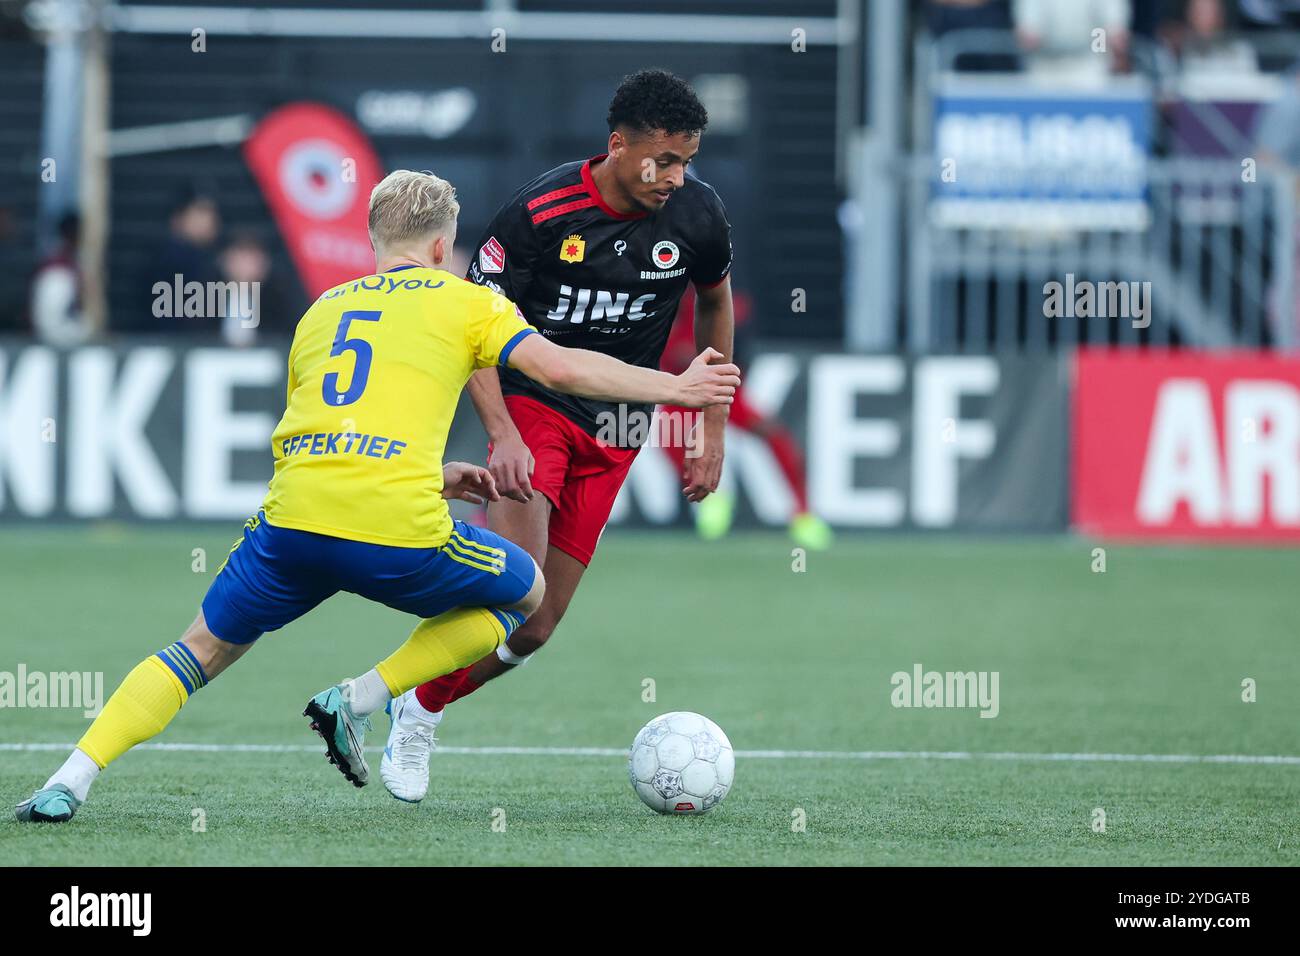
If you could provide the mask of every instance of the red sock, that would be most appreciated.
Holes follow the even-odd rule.
[[[458,700],[470,694],[479,689],[483,685],[472,678],[471,674],[467,672],[456,688],[451,699],[448,703]]]
[[[802,514],[808,512],[806,481],[802,458],[794,440],[789,433],[779,428],[775,428],[764,437],[791,489],[796,501],[795,514]]]
[[[441,676],[416,688],[415,695],[420,704],[428,711],[434,713],[440,712],[446,705],[462,696],[458,691],[461,684],[467,679],[470,668],[467,666]]]

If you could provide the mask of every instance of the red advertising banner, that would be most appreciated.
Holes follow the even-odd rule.
[[[1082,350],[1077,355],[1073,405],[1072,518],[1077,528],[1086,533],[1132,537],[1300,540],[1300,360],[1259,352],[1238,351],[1210,354],[1158,351]]]
[[[244,155],[265,197],[309,295],[313,298],[336,284],[373,271],[374,261],[367,234],[368,193],[383,176],[383,169],[367,137],[346,115],[316,103],[293,103],[273,111],[260,122],[244,145]]]

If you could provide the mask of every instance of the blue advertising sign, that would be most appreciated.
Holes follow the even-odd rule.
[[[1024,77],[976,78],[965,76],[938,92],[934,101],[934,148],[936,164],[931,207],[932,220],[940,226],[958,228],[1100,229],[1139,230],[1148,226],[1147,162],[1151,154],[1153,98],[1147,83],[1127,80],[1086,92],[1032,88]]]

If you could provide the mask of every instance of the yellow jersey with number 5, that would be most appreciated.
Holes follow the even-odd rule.
[[[405,547],[439,547],[447,541],[452,525],[443,490],[442,461],[449,430],[463,387],[475,369],[505,363],[514,347],[533,330],[505,297],[440,270],[401,265],[386,272],[356,279],[323,293],[299,321],[290,351],[286,410],[272,437],[275,468],[263,509],[270,524],[368,543]]]

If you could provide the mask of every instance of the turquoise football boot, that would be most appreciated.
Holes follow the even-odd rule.
[[[357,787],[363,787],[368,783],[369,771],[364,755],[365,732],[371,729],[370,719],[353,713],[344,695],[342,685],[337,685],[319,693],[310,700],[303,714],[311,719],[311,729],[317,732],[326,743],[328,760],[338,767],[345,777]]]
[[[42,822],[57,823],[70,821],[82,803],[68,788],[61,784],[54,785],[35,791],[31,797],[16,806],[15,815],[19,822]]]

